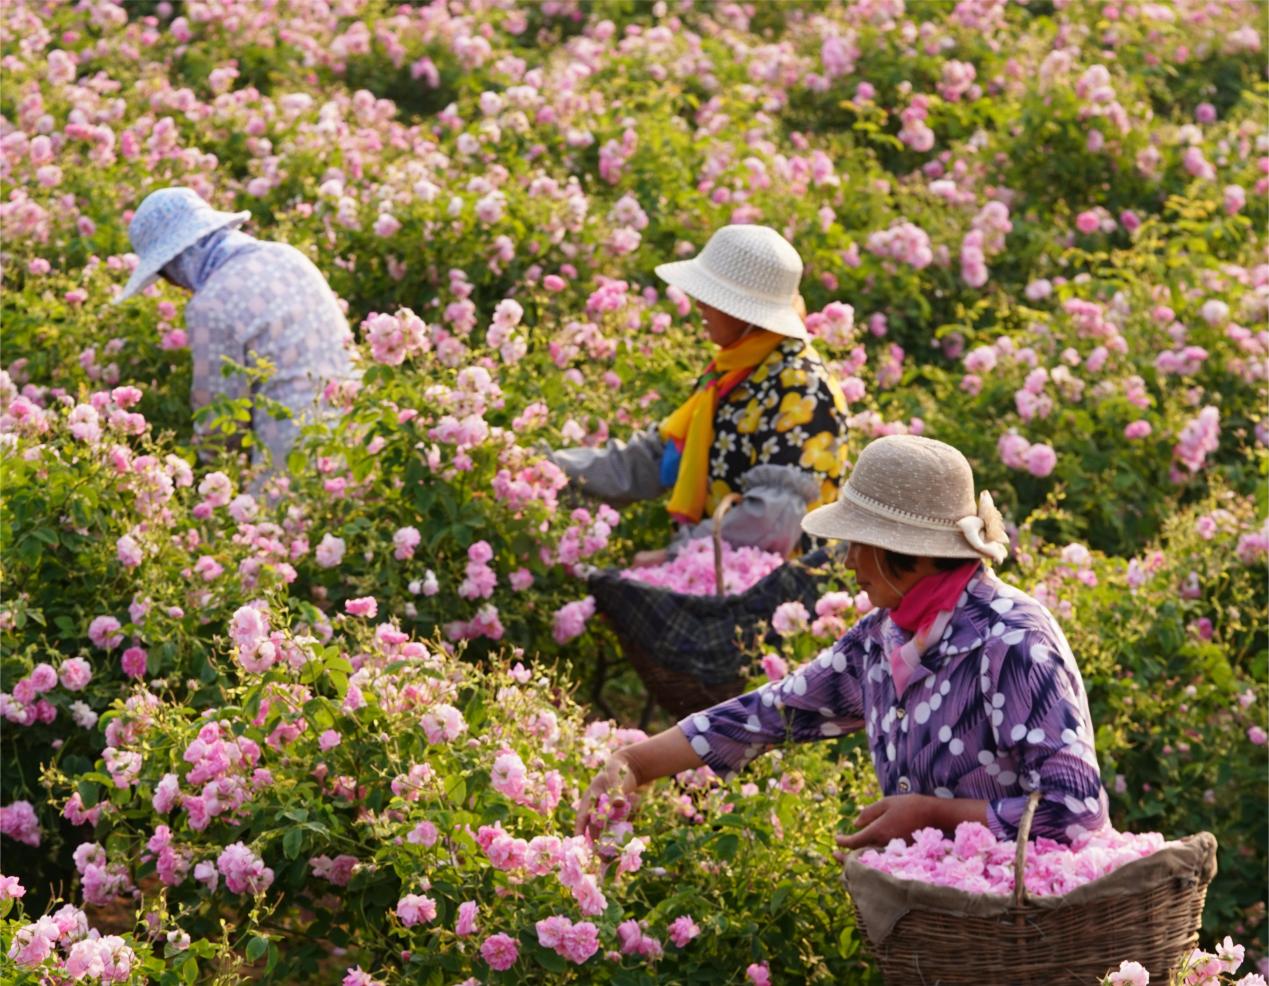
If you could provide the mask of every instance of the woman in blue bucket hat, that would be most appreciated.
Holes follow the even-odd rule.
[[[254,392],[287,406],[294,417],[280,420],[258,407],[254,412],[255,462],[262,462],[261,450],[267,450],[273,466],[282,467],[301,425],[315,414],[330,413],[319,403],[327,383],[357,377],[347,342],[352,338],[344,314],[323,275],[303,253],[287,244],[256,239],[237,228],[250,217],[249,211],[225,212],[214,209],[190,188],[170,187],[151,192],[138,207],[129,226],[129,239],[140,260],[116,304],[146,289],[160,277],[194,294],[185,306],[185,323],[193,360],[191,402],[195,411],[219,396],[238,398],[253,395],[253,383],[239,373],[223,374],[225,360],[250,367],[258,355],[276,367],[270,379],[254,386]]]

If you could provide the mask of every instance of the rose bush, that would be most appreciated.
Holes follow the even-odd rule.
[[[771,756],[739,786],[729,788],[704,769],[649,798],[633,820],[618,812],[596,838],[572,836],[568,806],[610,751],[645,734],[584,718],[546,669],[531,670],[504,651],[489,671],[382,623],[358,616],[337,616],[328,642],[291,628],[286,597],[274,593],[234,614],[236,641],[222,669],[222,703],[202,713],[140,685],[104,715],[107,747],[90,772],[47,772],[55,797],[92,835],[74,853],[86,901],[98,907],[125,900],[147,917],[150,937],[217,941],[223,921],[239,972],[251,965],[283,982],[309,977],[330,964],[331,949],[369,973],[443,982],[501,971],[505,981],[538,982],[548,971],[568,982],[704,981],[720,970],[762,960],[825,982],[863,973],[847,901],[833,887],[832,839],[841,803],[853,804],[855,761],[816,747]],[[194,953],[177,962],[179,974],[195,976],[201,959]]]
[[[0,833],[30,916],[45,912],[50,884],[70,879],[139,958],[129,975],[323,977],[362,983],[396,977],[618,981],[865,976],[829,852],[840,804],[868,797],[871,768],[828,747],[773,756],[731,786],[696,778],[653,795],[616,845],[530,863],[518,840],[567,839],[573,794],[602,750],[622,739],[564,696],[609,661],[613,646],[576,571],[664,545],[668,526],[660,503],[611,512],[568,492],[542,448],[604,441],[658,421],[687,394],[704,360],[686,300],[653,277],[656,262],[690,255],[724,222],[768,222],[789,236],[805,259],[808,324],[850,404],[853,454],[878,434],[917,430],[964,448],[1005,513],[1018,551],[1003,573],[1054,607],[1083,666],[1116,825],[1131,831],[1215,831],[1223,854],[1205,918],[1211,940],[1232,932],[1264,952],[1266,440],[1269,172],[1263,27],[1249,5],[854,1],[819,5],[548,2],[395,6],[377,0],[44,5],[21,1],[0,9],[0,276],[6,302],[1,386]],[[334,427],[309,429],[281,480],[248,470],[250,401],[222,402],[202,411],[217,441],[194,447],[182,295],[161,284],[116,309],[107,304],[132,268],[126,220],[147,192],[177,182],[254,216],[252,231],[302,248],[328,276],[356,331],[362,380],[329,394],[346,412]],[[782,649],[754,656],[754,674],[776,677],[815,654],[868,607],[844,578],[810,611],[773,612]],[[643,704],[629,674],[615,687],[624,713]],[[423,821],[436,827],[435,842],[409,841]],[[39,961],[69,961],[66,939]],[[5,953],[28,923],[6,924]]]

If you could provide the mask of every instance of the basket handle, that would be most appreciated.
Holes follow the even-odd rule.
[[[1014,870],[1015,884],[1013,898],[1014,908],[1021,908],[1026,904],[1025,873],[1025,865],[1026,849],[1035,812],[1042,795],[1041,791],[1037,789],[1030,794],[1018,827]]]
[[[716,578],[716,595],[721,597],[725,595],[723,580],[722,535],[722,524],[724,516],[731,507],[742,498],[740,494],[728,493],[718,504],[713,514],[713,530],[712,534],[714,558],[714,566]]]

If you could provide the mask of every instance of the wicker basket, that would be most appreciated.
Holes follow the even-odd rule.
[[[1198,833],[1058,898],[1028,898],[1022,878],[1026,844],[1039,794],[1032,794],[1020,825],[1013,898],[969,893],[896,878],[847,857],[843,876],[855,907],[858,922],[889,986],[1090,986],[1125,960],[1137,961],[1148,969],[1152,981],[1165,982],[1189,950],[1196,946],[1207,887],[1216,871],[1216,841],[1210,833]],[[888,909],[898,902],[906,912],[888,928],[892,916],[874,906],[883,898]]]

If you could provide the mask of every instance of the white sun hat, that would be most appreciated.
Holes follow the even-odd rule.
[[[143,290],[155,281],[163,267],[205,236],[222,228],[239,226],[252,215],[247,211],[232,213],[218,211],[209,205],[193,190],[185,187],[170,187],[155,191],[146,197],[136,211],[129,226],[129,239],[140,260],[121,293],[112,302],[118,304]]]
[[[749,323],[786,336],[805,339],[808,335],[805,325],[796,308],[803,268],[802,260],[792,245],[773,228],[756,225],[727,225],[716,231],[699,254],[690,260],[661,264],[654,269],[658,276],[696,300]]]
[[[1006,558],[1008,541],[1001,516],[985,490],[975,502],[973,470],[962,452],[945,443],[914,435],[893,435],[876,439],[863,449],[834,503],[817,508],[802,519],[802,529],[813,536],[857,542],[919,557],[988,558],[998,563]]]

